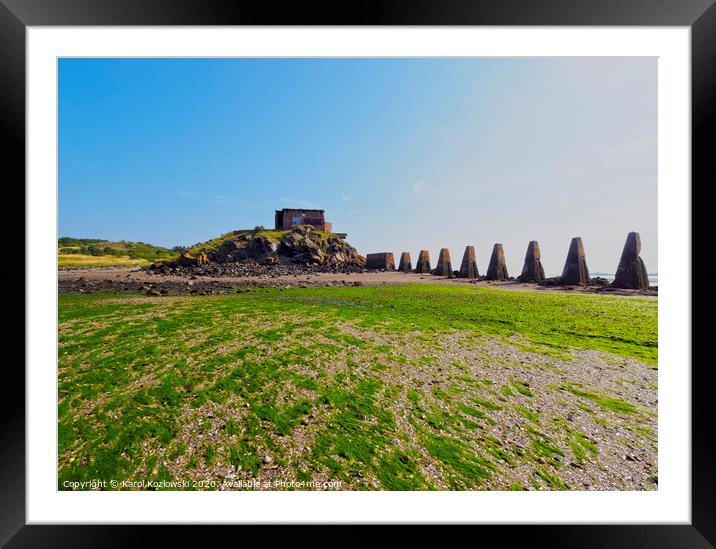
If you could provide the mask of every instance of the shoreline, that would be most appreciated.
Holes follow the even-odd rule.
[[[151,295],[202,295],[220,293],[230,293],[252,288],[276,288],[349,287],[364,286],[368,287],[397,286],[408,284],[453,284],[481,288],[492,288],[507,291],[522,291],[615,296],[658,300],[658,289],[638,290],[615,289],[602,286],[542,286],[532,283],[523,283],[516,281],[491,281],[441,277],[428,274],[406,273],[395,271],[369,271],[354,273],[331,273],[319,272],[304,274],[264,274],[255,276],[163,274],[134,267],[96,268],[58,269],[58,289],[60,293],[93,293],[100,290],[139,291]]]

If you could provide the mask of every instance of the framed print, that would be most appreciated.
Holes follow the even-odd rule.
[[[2,538],[10,547],[41,543],[131,543],[141,525],[286,525],[457,524],[507,528],[522,541],[553,546],[710,546],[716,536],[710,492],[714,485],[707,372],[691,345],[708,324],[692,321],[691,297],[711,280],[692,259],[706,230],[693,222],[692,201],[702,193],[711,156],[716,10],[709,2],[578,4],[459,3],[449,8],[428,1],[405,9],[388,4],[362,8],[350,20],[322,10],[270,13],[250,4],[63,2],[1,0],[3,125],[9,137],[6,162],[26,184],[13,200],[26,204],[24,221],[5,216],[7,238],[25,226],[24,263],[8,250],[8,294],[16,300],[25,284],[25,367],[5,399]]]

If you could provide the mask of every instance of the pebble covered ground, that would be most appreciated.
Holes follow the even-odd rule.
[[[408,453],[417,449],[416,465],[429,486],[435,489],[526,490],[651,490],[657,488],[657,428],[656,407],[656,370],[637,361],[611,357],[595,351],[572,352],[566,360],[533,353],[497,339],[488,338],[478,341],[458,333],[441,339],[437,346],[417,344],[413,333],[400,342],[346,326],[346,332],[377,345],[403,346],[400,359],[381,371],[380,380],[401,389],[380,400],[378,407],[388,410],[395,418],[394,446]],[[328,484],[333,478],[326,468],[311,468],[312,445],[331,409],[316,408],[290,435],[272,435],[272,445],[285,461],[300,465],[295,469],[272,463],[270,449],[259,450],[261,465],[258,474],[220,463],[199,467],[191,473],[192,478],[253,482],[258,479],[260,486],[275,486],[279,480],[287,484],[299,482],[301,466],[311,470],[311,481]],[[418,439],[413,424],[466,444],[495,467],[487,480],[472,486],[428,451]],[[236,435],[226,434],[226,416],[238,426],[247,407],[228,402],[222,407],[187,408],[181,435],[189,450],[202,447],[208,437],[222,452]],[[339,482],[341,489],[385,489],[383,482],[367,470],[354,469],[351,480]],[[372,364],[376,355],[359,353],[353,357],[353,376],[362,377],[362,368],[373,374]],[[341,358],[320,364],[323,372],[334,374],[347,367]],[[169,464],[175,476],[181,476],[193,454],[191,450],[185,458]],[[628,412],[616,411],[599,403],[602,396],[627,405]],[[422,395],[417,403],[406,396],[411,389]],[[468,421],[454,421],[456,414]],[[331,455],[332,460],[341,461],[340,455]],[[579,395],[587,387],[587,396]]]
[[[493,281],[456,278],[446,278],[429,274],[406,273],[393,271],[367,270],[352,266],[330,266],[314,267],[295,265],[261,266],[238,265],[212,266],[198,268],[180,268],[164,271],[141,268],[69,268],[60,270],[58,274],[58,288],[60,293],[92,293],[103,290],[137,291],[152,295],[200,295],[223,294],[260,288],[287,288],[370,286],[411,284],[443,284],[457,286],[471,286],[497,288],[506,290],[569,293],[598,293],[650,299],[657,299],[658,287],[645,290],[628,290],[597,286],[541,286],[530,283],[521,283],[515,280]]]
[[[261,310],[259,298],[232,300],[226,297],[149,297],[116,295],[80,305],[77,316],[60,324],[60,388],[61,478],[80,478],[88,471],[110,470],[93,462],[97,454],[108,455],[120,443],[127,445],[115,459],[126,480],[156,478],[190,481],[214,489],[257,488],[423,490],[651,490],[657,489],[657,365],[592,349],[560,349],[516,337],[492,336],[459,329],[432,332],[420,329],[398,332],[335,316],[306,315],[299,309]],[[141,339],[138,351],[123,333],[142,333],[149,328],[163,330]],[[125,367],[127,355],[142,366]],[[87,318],[90,307],[99,307],[97,315]],[[127,440],[122,429],[137,433]],[[154,358],[143,358],[150,347]]]

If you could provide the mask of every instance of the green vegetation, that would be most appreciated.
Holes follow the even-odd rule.
[[[526,407],[520,405],[516,405],[515,408],[518,411],[526,418],[530,421],[534,423],[539,425],[540,421],[538,413],[533,411]]]
[[[614,398],[595,392],[581,389],[574,386],[562,386],[561,388],[565,389],[577,396],[589,399],[603,408],[618,413],[627,414],[635,412],[636,409],[633,405],[616,398]]]
[[[201,252],[218,251],[228,244],[234,244],[239,247],[245,247],[248,241],[243,238],[246,234],[267,238],[275,242],[279,242],[283,238],[291,233],[293,230],[280,230],[266,229],[262,226],[257,226],[252,230],[241,231],[235,232],[233,231],[225,233],[213,239],[203,242],[199,242],[188,248],[189,253],[193,254],[197,254]],[[336,235],[311,227],[312,234],[316,235],[321,240],[325,240]]]
[[[80,239],[68,237],[58,238],[58,262],[60,267],[69,266],[125,266],[146,265],[158,260],[176,258],[184,248],[178,247],[169,249],[140,242],[132,242],[124,241],[114,242],[98,239]]]
[[[387,288],[343,288],[298,290],[282,292],[279,298],[283,303],[300,303],[309,308],[312,304],[316,311],[334,310],[335,314],[347,320],[357,319],[361,326],[381,329],[387,332],[401,332],[419,330],[425,333],[445,332],[451,329],[472,330],[486,335],[505,336],[520,336],[531,342],[563,351],[573,348],[600,350],[622,356],[627,356],[655,364],[657,360],[657,301],[600,296],[511,292],[480,288],[469,288],[444,286],[406,285]]]
[[[150,262],[144,259],[133,259],[128,256],[122,256],[104,255],[98,256],[74,254],[68,255],[60,254],[58,257],[58,267],[120,267],[141,266],[150,264]]]
[[[208,241],[198,243],[188,248],[188,252],[195,255],[202,251],[206,252],[219,249],[226,241],[235,238],[236,234],[232,231],[223,234],[215,238]]]
[[[489,379],[491,359],[479,349],[482,341],[508,346],[515,335],[535,345],[547,345],[566,355],[575,350],[597,350],[655,365],[657,350],[657,303],[643,300],[420,285],[382,288],[258,289],[237,295],[153,298],[107,293],[59,296],[59,489],[67,482],[100,479],[137,482],[155,480],[216,480],[261,478],[277,468],[281,478],[302,481],[317,479],[338,480],[351,489],[485,489],[504,477],[504,489],[570,489],[559,473],[571,462],[586,463],[599,457],[595,442],[563,420],[555,421],[539,407],[544,390],[568,403],[574,412],[590,400],[598,411],[583,412],[596,430],[609,417],[629,422],[627,430],[648,445],[653,444],[653,415],[630,403],[570,380],[550,387],[535,384],[529,370],[500,361],[494,371],[513,368],[497,381]],[[471,357],[443,362],[438,353],[445,336],[461,338],[454,348],[471,349]],[[520,425],[527,438],[520,445],[495,436],[495,427]],[[516,467],[529,469],[532,478],[512,476]],[[559,361],[536,352],[530,359]],[[616,411],[620,416],[596,415]]]
[[[572,433],[573,437],[571,441],[569,441],[569,445],[578,461],[581,462],[588,458],[595,459],[598,454],[598,446],[592,442],[583,433],[577,432]]]

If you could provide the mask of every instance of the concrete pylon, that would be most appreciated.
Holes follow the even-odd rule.
[[[434,275],[443,276],[450,278],[454,277],[452,269],[450,256],[448,248],[442,248],[440,251],[437,265],[433,273]]]
[[[587,285],[590,281],[589,272],[587,267],[583,243],[581,237],[574,237],[571,242],[563,271],[559,282],[564,285]]]
[[[419,254],[416,266],[415,272],[422,274],[429,274],[431,271],[429,254],[428,250],[421,250]]]
[[[542,282],[545,278],[544,270],[541,261],[541,254],[538,242],[536,241],[530,241],[527,248],[525,259],[521,275],[517,278],[521,282]]]
[[[485,279],[492,280],[501,280],[499,281],[507,280],[509,277],[506,265],[504,252],[502,244],[496,243],[494,245]]]
[[[615,278],[611,286],[618,288],[641,289],[647,289],[649,285],[647,270],[643,261],[640,256],[641,246],[640,235],[636,232],[630,232],[627,237],[616,273]]]
[[[411,257],[409,252],[402,252],[400,258],[398,270],[402,272],[409,273],[412,271],[412,266]]]
[[[394,258],[392,252],[383,252],[381,253],[377,253],[367,254],[366,259],[366,268],[373,269],[395,270]]]
[[[476,263],[476,254],[474,246],[466,246],[459,273],[459,277],[464,278],[469,278],[473,279],[479,277],[479,274]]]

